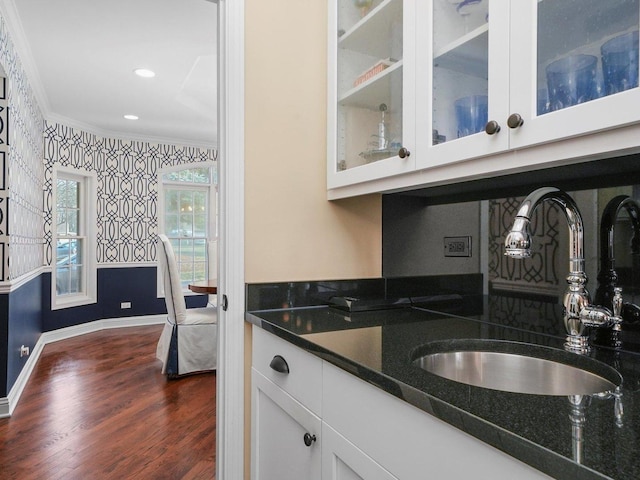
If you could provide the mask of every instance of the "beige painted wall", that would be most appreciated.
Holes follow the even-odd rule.
[[[245,178],[246,226],[245,247],[245,278],[248,283],[260,282],[369,277],[381,275],[381,204],[379,196],[370,196],[349,200],[332,202],[326,201],[326,76],[327,0],[246,0],[246,7]]]
[[[377,195],[333,202],[326,201],[326,84],[327,0],[245,0],[245,279],[247,283],[373,277],[381,276],[381,198]],[[250,364],[251,331],[246,326],[245,399],[245,440],[246,478],[249,478]]]

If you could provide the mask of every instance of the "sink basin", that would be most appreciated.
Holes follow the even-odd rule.
[[[556,349],[534,345],[514,342],[477,340],[453,340],[428,343],[417,349],[412,356],[413,364],[444,378],[469,385],[508,392],[533,394],[566,396],[571,395],[587,395],[612,391],[621,384],[622,378],[616,370],[603,363],[585,356]]]

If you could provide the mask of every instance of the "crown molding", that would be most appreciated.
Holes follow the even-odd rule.
[[[17,11],[14,0],[0,0],[0,11],[14,48],[26,75],[30,86],[36,98],[41,113],[45,116],[51,112],[51,107],[38,70],[37,66],[33,60],[33,56]]]
[[[158,137],[142,135],[135,135],[127,133],[98,128],[92,125],[51,112],[44,116],[47,122],[59,124],[83,131],[101,138],[105,138],[118,139],[126,141],[135,141],[146,142],[154,144],[167,144],[188,147],[193,147],[216,150],[218,147],[217,143],[198,142],[177,138]]]

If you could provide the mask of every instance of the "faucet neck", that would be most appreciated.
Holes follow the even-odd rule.
[[[527,196],[523,202],[517,214],[517,218],[522,218],[530,221],[536,208],[545,201],[548,200],[560,206],[565,215],[569,229],[569,269],[570,275],[580,273],[584,274],[585,269],[584,254],[584,230],[582,218],[575,202],[568,194],[554,187],[543,187],[536,190]]]

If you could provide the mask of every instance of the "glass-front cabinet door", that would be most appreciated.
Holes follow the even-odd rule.
[[[429,2],[419,2],[418,15],[425,27],[417,29],[418,42],[428,48],[417,48],[418,79],[417,83],[418,107],[417,133],[419,156],[417,163],[418,168],[426,168],[479,156],[488,155],[508,148],[508,135],[501,134],[500,120],[507,114],[509,98],[508,79],[508,64],[509,0],[434,0]]]
[[[611,129],[640,121],[640,91],[638,87],[638,28],[640,15],[639,0],[435,0],[417,3],[419,23],[427,28],[416,28],[417,42],[430,48],[417,48],[417,168],[428,168]]]
[[[413,147],[415,107],[413,87],[415,81],[413,53],[415,44],[412,37],[415,26],[414,1],[396,0],[331,0],[329,8],[328,149],[328,187],[332,188],[411,171],[416,166],[410,151]]]
[[[614,129],[640,123],[639,50],[640,0],[331,0],[329,10],[328,189],[415,172],[406,184],[455,181],[467,175],[466,163],[496,155],[496,163],[516,158],[509,153],[527,147],[529,158],[540,152],[540,164],[572,157],[576,145],[585,150],[577,155],[591,155],[595,137],[591,137],[590,148],[571,139],[608,130],[607,139],[620,131],[628,145],[618,149],[638,146],[630,133]],[[504,167],[484,163],[490,171]]]
[[[517,114],[523,119],[522,125],[511,130],[510,148],[516,148],[608,129],[640,121],[640,91],[638,87],[638,73],[639,45],[638,34],[640,11],[639,0],[528,0],[517,7],[511,5],[511,96],[510,115]]]

